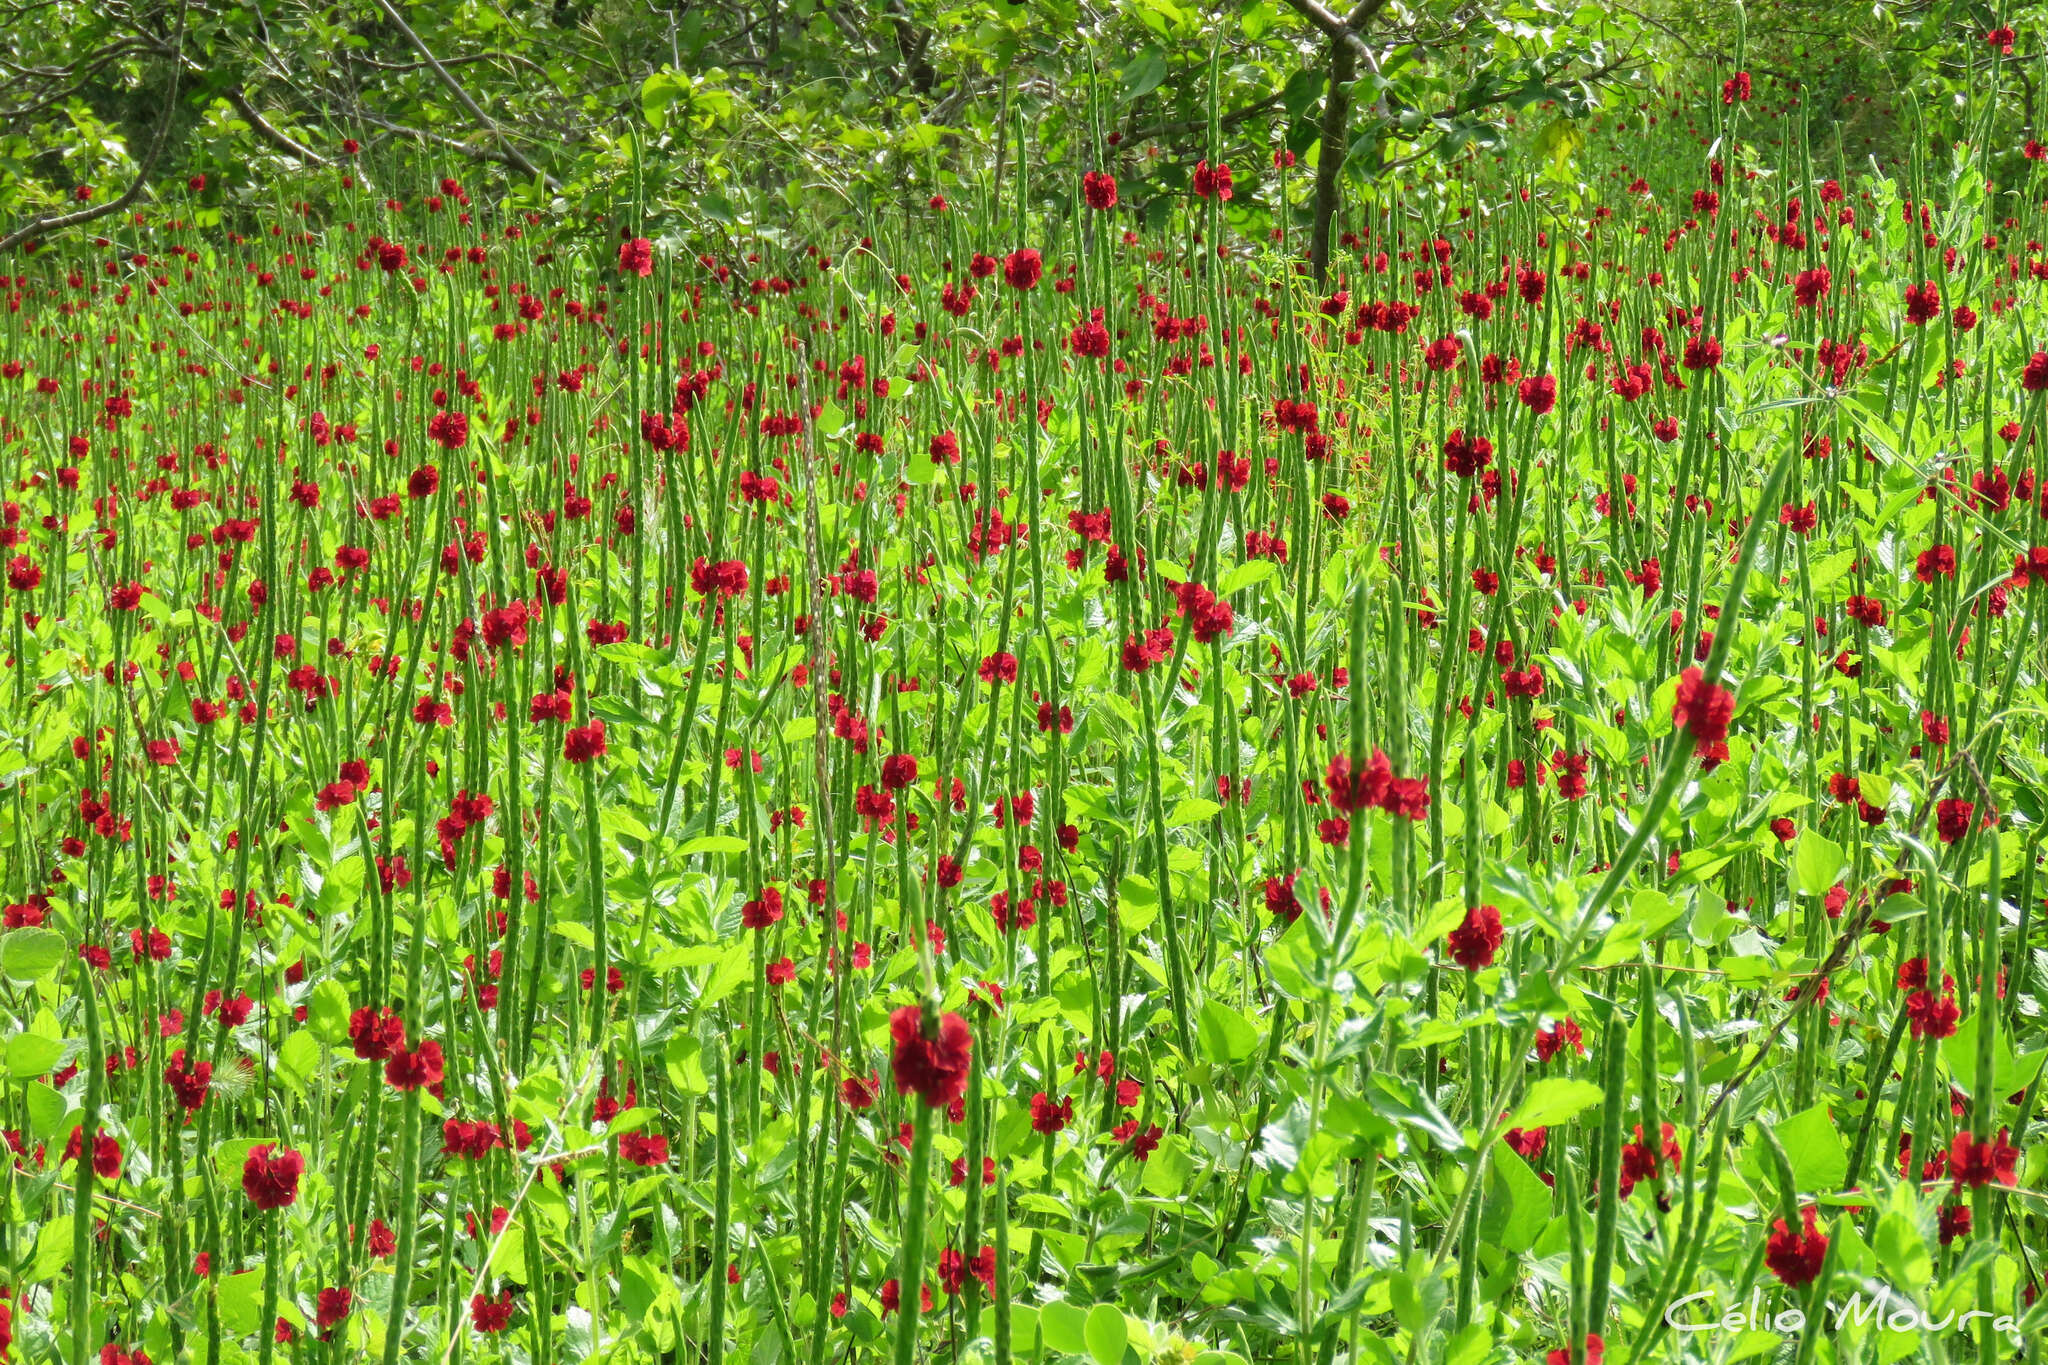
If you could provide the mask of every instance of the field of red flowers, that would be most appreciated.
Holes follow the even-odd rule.
[[[1303,169],[1202,163],[1162,228],[1120,203],[1115,146],[1086,166],[1031,166],[1032,194],[961,185],[830,243],[711,247],[634,220],[595,240],[442,183],[386,198],[337,166],[339,212],[277,206],[240,229],[175,198],[8,262],[0,327],[0,449],[5,451],[0,984],[0,1360],[36,1362],[1268,1362],[2041,1359],[2048,1143],[2041,1142],[2044,658],[2048,573],[2048,217],[2035,155],[1972,145],[1896,176],[1824,177],[1804,149],[1745,151],[1746,73],[1679,105],[1702,136],[1656,184],[1618,161],[1597,198],[1511,172],[1368,209],[1318,285],[1290,239],[1245,240],[1227,215],[1244,182]]]

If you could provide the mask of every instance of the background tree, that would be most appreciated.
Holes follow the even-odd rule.
[[[551,0],[371,0],[345,7],[295,0],[255,7],[218,0],[0,0],[11,41],[0,63],[0,234],[20,244],[148,203],[162,183],[205,176],[208,212],[244,215],[286,183],[304,199],[345,173],[396,189],[478,174],[524,202],[591,222],[614,215],[639,140],[643,183],[660,228],[715,244],[916,208],[949,185],[998,183],[1003,160],[1020,154],[1114,168],[1130,213],[1162,215],[1199,158],[1233,163],[1239,188],[1228,216],[1245,234],[1300,233],[1318,279],[1328,269],[1349,190],[1432,175],[1534,138],[1563,166],[1594,110],[1620,95],[1723,79],[1735,0],[1665,0],[1569,5],[1546,0],[1255,0],[1213,7],[1174,0],[895,0],[862,9],[796,0],[761,5]],[[1836,130],[1820,157],[1900,159],[1903,97],[1916,90],[1930,140],[1952,139],[1982,120],[1972,95],[1990,55],[1980,36],[2003,22],[2019,34],[2007,104],[1992,112],[2003,163],[2016,168],[2034,123],[2038,4],[2004,12],[1961,0],[1884,0],[1862,7],[1807,0],[1760,0],[1749,6],[1751,69],[1788,92],[1783,107],[1750,120],[1760,141],[1776,137],[1773,112],[1823,116]],[[1267,174],[1275,152],[1294,155],[1304,174]],[[336,166],[345,139],[362,150]]]

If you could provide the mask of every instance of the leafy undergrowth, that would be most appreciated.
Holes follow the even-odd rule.
[[[1736,82],[1701,103],[1719,134],[1676,199],[1638,184],[1586,207],[1549,185],[1469,183],[1457,212],[1374,211],[1319,291],[1283,242],[1242,242],[1223,225],[1234,171],[1202,164],[1168,226],[1140,234],[1105,171],[1036,167],[1071,199],[1020,218],[960,195],[788,257],[717,256],[631,230],[594,247],[441,187],[239,237],[161,206],[108,239],[18,259],[0,349],[0,440],[8,453],[3,733],[6,1207],[0,1217],[0,1356],[21,1360],[1480,1361],[2009,1356],[2041,1345],[2040,952],[2044,397],[2039,187],[1991,193],[1976,151],[1900,185],[1746,158]]]

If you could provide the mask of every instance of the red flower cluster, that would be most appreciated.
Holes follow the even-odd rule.
[[[949,1012],[940,1017],[937,1038],[926,1038],[922,1025],[922,1012],[918,1006],[904,1006],[891,1013],[890,1026],[893,1045],[892,1074],[898,1095],[916,1094],[926,1106],[936,1108],[949,1106],[965,1094],[972,1051],[972,1035],[966,1022],[959,1014]]]
[[[244,1164],[242,1186],[246,1196],[260,1210],[271,1211],[291,1205],[297,1198],[299,1180],[304,1171],[304,1158],[298,1151],[279,1148],[272,1144],[258,1144],[250,1149]]]
[[[1468,908],[1459,926],[1451,930],[1446,937],[1446,946],[1453,960],[1466,971],[1477,971],[1492,965],[1505,937],[1498,907],[1489,904]]]
[[[1728,689],[1706,681],[1701,669],[1694,667],[1685,670],[1680,677],[1674,701],[1672,717],[1674,725],[1693,737],[1698,755],[1709,770],[1729,756],[1726,739],[1735,709],[1735,694]]]
[[[1806,1286],[1818,1278],[1825,1262],[1830,1239],[1818,1229],[1816,1210],[1810,1205],[1802,1210],[1802,1227],[1790,1229],[1782,1217],[1775,1220],[1766,1245],[1765,1264],[1782,1283],[1793,1288]]]

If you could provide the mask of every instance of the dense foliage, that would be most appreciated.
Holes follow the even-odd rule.
[[[0,450],[6,451],[0,635],[0,1361],[1176,1361],[2037,1360],[2043,1349],[2042,908],[2048,225],[2025,27],[1938,5],[1846,60],[1900,80],[1870,125],[1817,112],[1794,3],[1709,52],[1697,11],[1550,15],[1514,102],[1499,46],[1459,67],[1502,97],[1444,116],[1376,42],[1477,13],[1391,6],[1215,20],[1158,1],[1096,22],[1166,29],[1052,90],[1055,12],[878,10],[903,65],[850,72],[837,114],[813,87],[852,20],[790,9],[747,88],[717,10],[647,12],[602,34],[588,10],[379,10],[421,55],[353,68],[360,25],[186,2],[160,11],[55,7],[27,86],[113,42],[92,92],[176,82],[145,160],[106,147],[121,110],[74,91],[9,145],[13,203],[33,226],[0,278]],[[488,68],[542,63],[541,26],[624,52],[662,32],[658,70],[588,53],[468,128]],[[1300,72],[1359,66],[1344,119],[1316,83],[1242,119],[1262,41],[1292,44]],[[1712,75],[1617,86],[1591,46],[1624,21],[1647,59]],[[304,98],[261,131],[220,111],[288,68]],[[1345,202],[1318,216],[1323,128],[1357,132]],[[418,134],[407,157],[362,126],[372,99]],[[825,153],[802,120],[841,120]]]

